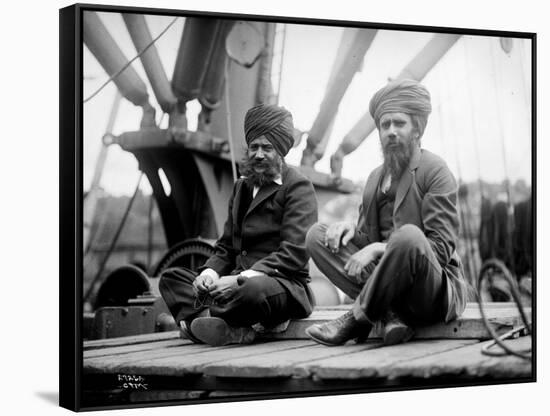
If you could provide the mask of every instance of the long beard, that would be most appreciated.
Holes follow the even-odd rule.
[[[387,145],[382,148],[382,152],[384,160],[384,167],[387,172],[388,170],[393,178],[399,178],[408,166],[416,144],[416,142],[412,139],[405,143],[400,143],[396,146],[391,146]]]
[[[282,173],[283,158],[277,155],[272,161],[265,159],[258,161],[254,158],[245,158],[239,166],[239,170],[242,175],[247,177],[247,182],[253,186],[261,187],[262,186],[270,183]],[[253,169],[260,166],[264,168],[263,172],[258,173]]]

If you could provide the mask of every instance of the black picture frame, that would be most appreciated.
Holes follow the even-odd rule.
[[[533,294],[536,294],[536,133],[536,33],[419,26],[367,22],[337,21],[317,19],[233,14],[117,6],[78,4],[60,10],[60,121],[60,286],[59,294],[60,306],[60,405],[73,410],[91,410],[205,403],[338,394],[430,388],[528,382],[536,381],[536,295],[532,299],[533,347],[531,376],[504,378],[491,381],[486,379],[457,383],[456,379],[442,382],[409,385],[371,386],[334,388],[316,391],[293,389],[282,394],[263,394],[251,396],[202,397],[183,400],[153,400],[122,404],[99,400],[90,406],[83,396],[82,386],[83,368],[83,342],[84,310],[82,302],[83,286],[83,251],[82,238],[83,226],[83,126],[84,120],[82,102],[84,98],[82,77],[83,71],[83,37],[82,18],[85,11],[195,17],[234,19],[244,21],[258,21],[278,23],[332,26],[349,26],[414,32],[418,31],[447,34],[466,34],[472,36],[488,36],[527,39],[531,42],[531,68],[530,75],[532,83],[530,100],[531,110],[531,163],[533,267]]]

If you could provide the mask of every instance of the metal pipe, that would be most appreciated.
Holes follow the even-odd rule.
[[[199,129],[208,131],[210,124],[210,115],[212,111],[219,107],[224,93],[226,67],[228,58],[225,47],[225,42],[228,35],[235,22],[227,20],[221,20],[217,28],[212,50],[201,85],[199,100],[202,106],[202,110],[199,117]]]
[[[424,47],[394,79],[402,79],[407,78],[421,81],[426,75],[454,44],[462,35],[436,34]],[[344,157],[355,150],[376,127],[373,119],[367,111],[343,139],[337,150],[331,157],[331,169],[333,177],[337,179],[341,177]]]
[[[361,67],[364,57],[372,42],[378,30],[349,28],[344,30],[340,44],[337,57],[334,63],[326,92],[322,102],[320,110],[308,135],[307,145],[304,150],[301,165],[311,167],[323,156],[327,141],[325,137],[334,119],[341,101],[355,74]]]
[[[221,21],[217,19],[189,17],[186,18],[181,40],[178,51],[172,79],[172,88],[178,100],[178,108],[180,112],[185,113],[185,103],[198,97],[201,91],[204,77],[206,73],[208,63],[214,47],[216,36]]]
[[[177,100],[171,89],[170,83],[164,69],[156,46],[151,44],[153,40],[144,16],[140,14],[129,14],[123,13],[122,16],[137,51],[139,53],[149,47],[145,52],[141,54],[140,58],[157,100],[160,106],[165,113],[170,113],[175,107]]]
[[[268,100],[273,96],[272,75],[272,70],[274,53],[275,33],[275,24],[266,24],[265,41],[265,45],[262,53],[261,54],[259,73],[259,78],[257,90],[257,96],[256,101],[259,103],[265,103],[274,104]]]
[[[105,26],[96,12],[89,11],[85,11],[83,21],[83,36],[84,42],[88,48],[108,74],[112,76],[128,63],[128,60],[118,45]],[[137,73],[134,68],[130,66],[113,79],[113,81],[123,96],[137,106],[150,106],[149,99],[146,86]]]

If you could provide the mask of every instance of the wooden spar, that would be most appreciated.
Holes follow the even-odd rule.
[[[394,79],[403,79],[407,78],[421,81],[426,75],[441,59],[462,35],[436,34],[424,47]],[[368,110],[344,137],[336,152],[331,157],[331,166],[332,174],[336,177],[341,177],[344,157],[355,150],[376,127],[373,119]]]
[[[143,107],[144,115],[141,124],[143,126],[153,126],[155,111],[149,102],[149,98],[146,85],[131,65],[128,66],[128,60],[95,11],[85,11],[83,21],[83,41],[110,77],[113,77],[113,81],[123,96],[135,105]],[[121,73],[120,71],[126,66],[127,66]]]
[[[176,98],[172,92],[170,84],[155,45],[151,44],[153,40],[144,16],[139,14],[128,14],[124,13],[122,16],[132,40],[138,53],[142,52],[150,45],[151,45],[140,57],[142,63],[153,90],[158,103],[164,112],[169,113],[173,110],[177,102]]]
[[[343,33],[336,58],[333,65],[331,74],[326,92],[320,107],[320,110],[309,132],[307,144],[302,156],[301,165],[313,167],[316,162],[322,157],[326,148],[329,132],[341,101],[354,76],[360,69],[365,55],[376,35],[377,30],[367,29],[346,28]]]

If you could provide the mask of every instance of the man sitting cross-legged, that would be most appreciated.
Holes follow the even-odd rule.
[[[438,156],[420,147],[420,143],[431,109],[430,96],[425,87],[413,80],[400,80],[391,82],[376,93],[370,101],[369,110],[378,128],[384,162],[369,175],[365,188],[358,223],[339,222],[331,225],[317,224],[308,231],[306,246],[313,260],[322,272],[338,287],[355,301],[352,310],[337,319],[324,324],[310,326],[305,332],[314,340],[325,345],[340,345],[351,339],[366,339],[375,323],[384,322],[384,344],[393,344],[409,340],[413,335],[414,326],[446,321],[456,318],[463,312],[466,304],[466,285],[460,260],[456,251],[458,240],[457,184],[446,163]]]
[[[159,286],[163,297],[185,336],[196,342],[203,342],[214,346],[232,343],[250,343],[256,338],[256,329],[283,329],[289,320],[307,317],[312,312],[312,296],[308,285],[309,277],[307,267],[308,257],[305,247],[306,232],[317,220],[317,204],[312,182],[295,169],[285,164],[284,157],[293,144],[293,124],[291,114],[283,108],[269,105],[260,105],[248,110],[245,119],[245,136],[248,147],[246,159],[240,167],[242,177],[236,182],[229,203],[228,214],[223,233],[215,247],[216,252],[203,266],[199,275],[182,268],[169,269],[162,274]]]

